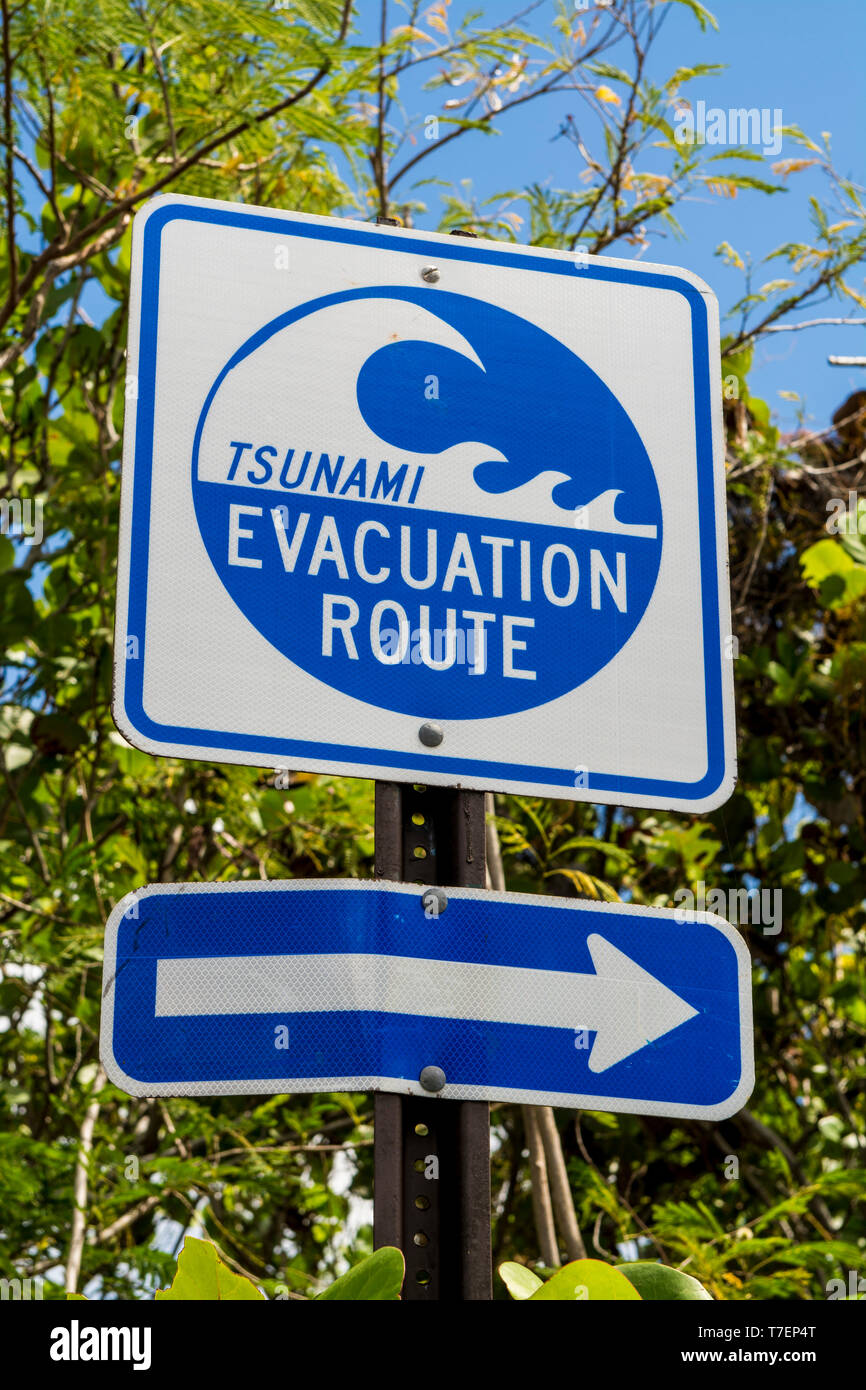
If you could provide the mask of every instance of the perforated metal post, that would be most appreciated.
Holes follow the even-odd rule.
[[[474,1301],[491,1299],[489,1106],[485,1103],[382,1094],[375,1096],[374,1245],[398,1245],[407,1260],[403,1299],[411,1301]],[[485,814],[483,793],[379,782],[376,786],[375,834],[377,878],[438,886],[485,887]]]

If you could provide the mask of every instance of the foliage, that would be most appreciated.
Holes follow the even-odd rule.
[[[585,1300],[640,1301],[641,1294],[617,1268],[600,1260],[582,1259],[567,1264],[545,1280],[532,1274],[524,1267],[511,1264],[501,1266],[499,1272],[512,1297],[520,1301],[580,1301]]]
[[[317,1296],[321,1300],[366,1301],[394,1301],[399,1299],[404,1277],[405,1267],[402,1253],[394,1247],[381,1247],[339,1278]]]
[[[517,1262],[505,1262],[498,1271],[512,1298],[517,1301],[631,1301],[644,1299],[654,1301],[708,1301],[711,1297],[697,1280],[679,1270],[654,1261],[623,1262],[614,1266],[595,1259],[579,1259],[564,1266],[545,1280],[538,1273]]]
[[[125,745],[108,718],[131,212],[161,188],[334,215],[420,217],[428,154],[478,147],[514,107],[558,91],[578,94],[587,119],[560,132],[575,148],[574,188],[509,191],[479,209],[465,184],[446,194],[443,223],[550,246],[639,253],[654,233],[673,232],[676,204],[689,195],[794,197],[797,168],[766,171],[742,150],[723,159],[674,138],[675,105],[705,69],[683,64],[664,83],[650,82],[646,55],[660,27],[712,22],[696,0],[623,0],[582,17],[563,2],[549,31],[525,33],[518,21],[450,18],[448,3],[390,9],[381,46],[359,42],[351,0],[295,0],[288,10],[252,0],[72,0],[1,4],[8,45],[0,134],[5,166],[0,223],[0,421],[7,493],[41,504],[45,536],[30,545],[0,537],[0,596],[4,681],[0,720],[0,1274],[48,1275],[47,1297],[80,1287],[95,1295],[144,1299],[171,1280],[175,1252],[191,1226],[220,1241],[225,1264],[269,1295],[314,1293],[370,1249],[372,1103],[361,1095],[132,1100],[108,1084],[97,1062],[102,933],[111,905],[142,883],[372,874],[372,785],[149,757]],[[782,438],[748,385],[754,345],[826,294],[858,298],[865,223],[859,189],[834,173],[827,142],[789,133],[827,193],[814,207],[814,241],[779,247],[785,278],[753,287],[748,257],[727,247],[746,277],[722,370],[737,392],[725,405],[741,783],[724,809],[699,817],[515,797],[496,798],[509,889],[673,906],[678,889],[781,892],[782,931],[741,922],[754,957],[760,1080],[749,1106],[727,1122],[695,1123],[590,1112],[559,1116],[569,1176],[588,1250],[608,1264],[658,1259],[698,1279],[714,1298],[822,1298],[828,1279],[863,1266],[866,1039],[863,907],[866,552],[856,524],[828,533],[834,501],[863,486],[866,393],[855,395],[820,434]],[[494,1106],[494,1248],[498,1262],[535,1245],[521,1111]],[[424,76],[441,135],[434,142],[401,103],[402,83]]]
[[[643,1300],[658,1301],[707,1301],[712,1297],[696,1279],[680,1270],[663,1265],[659,1262],[647,1260],[623,1263],[616,1268],[633,1284]]]
[[[253,1301],[260,1300],[264,1297],[250,1280],[233,1272],[221,1257],[217,1247],[211,1242],[187,1236],[178,1258],[177,1271],[170,1286],[156,1291],[155,1299],[168,1301],[233,1300]]]
[[[187,1235],[179,1255],[176,1272],[170,1287],[156,1290],[155,1299],[173,1301],[204,1301],[225,1300],[260,1301],[265,1297],[250,1279],[232,1271],[214,1242]],[[366,1301],[399,1301],[404,1274],[404,1263],[402,1253],[392,1247],[382,1247],[341,1276],[317,1296],[319,1300]],[[83,1295],[69,1294],[69,1299],[82,1299]]]

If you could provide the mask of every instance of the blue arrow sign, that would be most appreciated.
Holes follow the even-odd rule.
[[[149,887],[125,899],[114,911],[107,927],[101,1049],[110,1079],[134,1096],[354,1090],[426,1094],[418,1078],[425,1067],[436,1066],[445,1074],[444,1098],[501,1100],[695,1118],[725,1118],[741,1107],[753,1086],[749,955],[741,937],[726,921],[706,914],[451,888],[443,911],[421,887],[338,880]]]

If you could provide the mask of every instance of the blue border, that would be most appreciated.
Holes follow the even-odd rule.
[[[139,660],[126,662],[123,710],[133,729],[153,741],[230,752],[259,753],[283,761],[297,758],[407,770],[409,763],[416,770],[562,787],[565,798],[575,790],[573,767],[566,769],[395,752],[352,745],[289,740],[155,723],[143,708],[143,695],[158,311],[162,229],[173,220],[188,220],[336,242],[359,243],[387,250],[528,269],[538,273],[569,275],[663,289],[684,295],[691,308],[698,482],[699,543],[704,643],[705,706],[707,717],[708,769],[697,783],[588,773],[586,790],[619,794],[627,804],[629,794],[697,801],[707,798],[720,787],[726,771],[717,556],[707,312],[703,297],[693,285],[672,275],[657,275],[589,262],[578,269],[573,262],[475,246],[459,238],[451,245],[344,226],[295,221],[289,213],[258,214],[173,202],[150,213],[144,229],[139,341],[139,378],[129,572],[128,634],[139,637]]]

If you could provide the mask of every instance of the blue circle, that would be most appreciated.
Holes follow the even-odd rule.
[[[474,719],[514,713],[546,704],[590,680],[620,652],[640,623],[654,590],[661,556],[663,513],[648,453],[626,411],[602,379],[562,342],[525,319],[490,303],[437,289],[379,286],[337,293],[301,305],[266,324],[233,355],[215,379],[199,416],[192,458],[192,489],[199,530],[219,578],[248,621],[287,659],[327,685],[374,706],[429,719]],[[216,395],[232,389],[232,370],[282,332],[288,369],[293,359],[292,325],[336,304],[360,299],[413,302],[462,334],[478,359],[424,340],[386,341],[365,360],[356,383],[357,403],[365,422],[383,443],[377,458],[342,457],[322,418],[322,439],[255,439],[236,461],[233,441],[225,440],[226,481],[199,479],[199,442]],[[436,468],[436,456],[460,443],[480,444],[505,457],[483,460],[472,469],[477,515],[425,510],[423,482],[410,503],[414,463],[400,476],[403,454],[422,455],[425,471]],[[486,495],[511,493],[549,472],[564,475],[551,481],[552,510],[562,511],[562,524],[484,518]],[[363,560],[368,574],[389,571],[383,582],[363,578],[354,563],[358,528],[365,521]],[[410,525],[410,584],[400,569],[400,537]],[[303,526],[292,568],[287,568],[277,533],[281,526],[287,547],[297,536]],[[430,532],[435,533],[435,579],[423,589]],[[336,374],[333,363],[322,360],[323,402]],[[308,469],[297,487],[263,486],[273,477],[297,484],[303,455]],[[244,529],[243,556],[260,565],[238,563],[241,552],[230,530]]]

